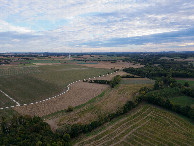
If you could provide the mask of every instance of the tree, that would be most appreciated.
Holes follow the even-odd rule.
[[[110,82],[110,85],[113,89],[118,83],[119,85],[119,83],[121,80],[121,76],[120,75],[116,75]]]
[[[188,82],[185,82],[184,85],[185,87],[189,87],[190,86]]]

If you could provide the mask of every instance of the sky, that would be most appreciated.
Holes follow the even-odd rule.
[[[194,51],[194,0],[0,0],[0,53],[9,52],[143,52],[174,51]]]

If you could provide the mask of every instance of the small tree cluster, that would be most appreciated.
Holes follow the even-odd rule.
[[[34,117],[32,118],[28,116],[22,116],[18,117],[14,117],[11,121],[5,121],[4,117],[2,120],[0,131],[0,145],[47,145],[60,146],[67,145],[67,146],[71,145],[70,138],[71,137],[67,134],[62,135],[56,134],[55,134],[51,131],[50,126],[46,123],[39,117]]]
[[[120,75],[116,75],[110,82],[110,86],[113,88],[117,85],[118,85],[121,80],[121,76]]]

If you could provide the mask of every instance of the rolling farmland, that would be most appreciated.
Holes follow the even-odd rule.
[[[92,86],[91,85],[90,83],[86,83],[81,81],[80,82],[74,83],[74,84],[70,86],[70,90],[64,94],[54,99],[38,102],[38,103],[25,106],[15,107],[14,109],[19,113],[23,115],[40,116],[44,116],[50,114],[66,109],[70,106],[74,107],[84,103],[98,95],[110,86],[106,85],[102,85],[96,84]]]
[[[38,73],[40,72],[40,71],[38,67],[1,67],[0,70],[0,77],[5,76],[12,76],[22,74]]]
[[[193,124],[182,118],[177,115],[156,107],[147,104],[143,104],[132,111],[128,114],[120,117],[103,126],[88,134],[83,136],[79,139],[74,141],[74,145],[193,145],[194,141],[193,136],[194,138],[194,128]]]
[[[4,107],[3,106],[5,107],[15,105],[15,103],[8,98],[1,92],[0,93],[0,100],[1,98],[0,103],[0,107]]]
[[[116,87],[115,88],[106,90],[102,95],[98,97],[94,100],[92,100],[85,105],[80,108],[76,108],[73,112],[69,113],[65,113],[59,116],[55,119],[56,118],[52,119],[59,125],[67,124],[78,123],[86,124],[91,122],[94,120],[98,119],[99,117],[103,117],[110,113],[116,112],[116,111],[124,105],[127,101],[131,100],[133,101],[134,100],[134,96],[138,91],[141,87],[147,86],[148,87],[153,86],[149,84],[145,85],[146,84],[129,84],[127,85],[121,84]]]
[[[55,65],[39,66],[23,67],[11,68],[13,67],[8,68],[2,67],[0,70],[1,70],[0,79],[0,89],[13,98],[21,104],[24,104],[34,102],[48,98],[56,95],[64,91],[66,86],[70,83],[74,81],[99,75],[106,74],[112,70],[104,69],[99,69],[77,66],[79,65],[72,65],[64,64],[62,65]],[[7,104],[3,105],[3,103],[1,103],[2,106],[6,106]]]

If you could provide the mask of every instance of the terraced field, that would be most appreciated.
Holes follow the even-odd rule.
[[[127,115],[122,116],[116,119],[94,131],[86,135],[85,135],[74,141],[75,146],[76,145],[127,145],[184,145],[194,145],[194,128],[193,124],[186,120],[174,114],[159,108],[147,104],[143,104],[137,108],[132,111]]]

